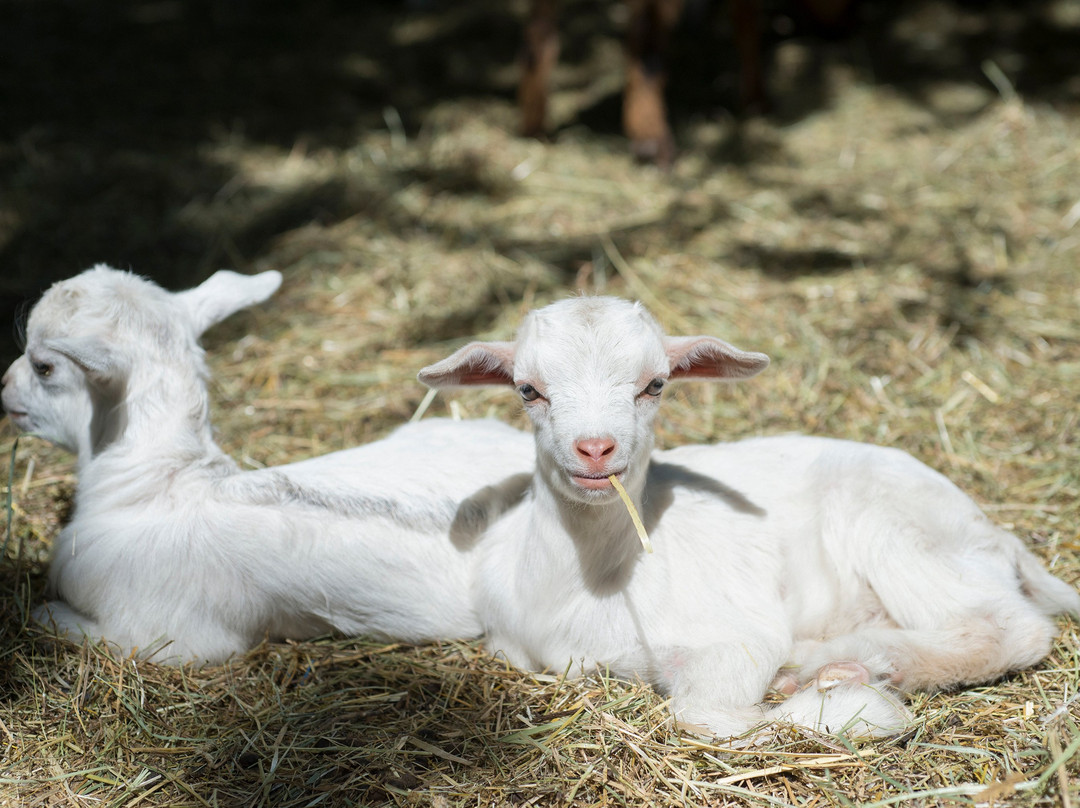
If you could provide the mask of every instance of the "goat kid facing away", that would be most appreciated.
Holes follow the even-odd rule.
[[[99,266],[50,287],[29,316],[26,351],[3,376],[2,404],[16,426],[77,453],[78,478],[73,519],[58,535],[49,574],[49,601],[34,617],[72,637],[104,638],[125,654],[135,651],[156,661],[219,661],[269,638],[305,639],[331,631],[413,641],[477,636],[482,630],[471,601],[472,564],[469,535],[482,527],[488,502],[499,488],[526,477],[532,465],[532,442],[526,434],[494,421],[456,422],[432,420],[404,426],[382,441],[284,466],[242,473],[213,441],[208,414],[207,371],[198,338],[205,330],[236,311],[269,298],[282,280],[276,271],[250,277],[222,271],[194,289],[174,294],[130,273]]]
[[[967,496],[941,476],[903,452],[845,441],[796,436],[764,438],[653,453],[653,424],[665,385],[677,379],[744,380],[765,368],[769,359],[710,337],[669,338],[641,306],[610,298],[576,298],[529,314],[514,342],[473,343],[419,374],[430,386],[513,385],[535,426],[536,469],[526,498],[496,520],[482,540],[477,576],[477,600],[489,647],[524,668],[588,671],[599,665],[623,675],[642,677],[669,694],[676,718],[720,736],[736,736],[763,722],[778,721],[857,735],[885,735],[901,731],[911,719],[896,693],[981,682],[1038,662],[1047,654],[1056,633],[1054,614],[1080,612],[1080,595],[1044,570],[1017,538],[993,525]],[[645,554],[609,476],[618,477],[642,515],[656,553]],[[791,697],[770,709],[760,703],[771,685]]]

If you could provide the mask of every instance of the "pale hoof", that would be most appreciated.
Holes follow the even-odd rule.
[[[845,683],[870,684],[870,674],[866,667],[856,662],[836,662],[824,666],[819,670],[815,679],[815,685],[818,691],[825,691]]]
[[[799,680],[795,674],[787,671],[779,671],[770,685],[770,690],[785,696],[789,696],[795,693],[799,687]]]

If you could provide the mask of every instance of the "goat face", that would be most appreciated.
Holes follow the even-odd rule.
[[[274,271],[251,277],[220,271],[197,288],[173,294],[134,274],[100,265],[53,285],[35,306],[28,321],[26,351],[5,372],[0,403],[17,427],[88,458],[121,421],[127,380],[133,368],[147,365],[204,367],[197,341],[202,331],[237,310],[265,299],[280,285],[280,275]]]
[[[617,496],[608,477],[617,476],[626,488],[636,489],[643,481],[653,443],[653,426],[662,390],[671,374],[659,327],[641,307],[624,301],[601,298],[576,298],[557,303],[530,315],[519,333],[513,362],[513,382],[533,423],[537,442],[540,474],[554,491],[575,502],[598,503]]]
[[[680,378],[717,379],[749,378],[769,363],[765,355],[745,352],[712,337],[667,338],[649,314],[639,305],[616,299],[583,297],[561,301],[528,315],[515,343],[473,343],[420,373],[420,380],[434,387],[509,383],[517,389],[535,426],[539,472],[548,486],[570,500],[583,503],[605,502],[616,496],[608,476],[616,475],[628,490],[640,490],[644,482],[653,441],[653,424],[662,391],[668,380]]]
[[[122,421],[124,389],[128,371],[136,364],[170,364],[185,344],[195,345],[184,322],[177,315],[174,296],[146,279],[100,265],[50,287],[32,310],[27,325],[26,352],[13,363],[4,378],[3,405],[16,426],[87,458],[109,437],[114,437]]]
[[[92,416],[93,406],[82,370],[66,356],[41,344],[28,344],[26,352],[12,363],[2,378],[3,388],[0,397],[4,410],[13,423],[22,431],[34,434],[73,452],[77,452]]]

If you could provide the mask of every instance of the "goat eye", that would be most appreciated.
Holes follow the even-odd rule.
[[[537,400],[540,396],[539,392],[532,386],[528,384],[523,384],[518,387],[518,391],[524,401],[529,402]]]
[[[643,392],[651,396],[655,397],[660,395],[665,385],[665,379],[657,378],[651,381],[646,387]]]
[[[52,374],[54,368],[52,364],[44,362],[34,361],[32,364],[32,369],[36,375],[43,378],[48,377]]]

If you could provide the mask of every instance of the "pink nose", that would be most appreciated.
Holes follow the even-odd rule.
[[[578,454],[591,466],[598,469],[602,468],[608,456],[612,454],[616,447],[615,441],[609,437],[600,437],[581,440],[575,443],[575,448]]]

